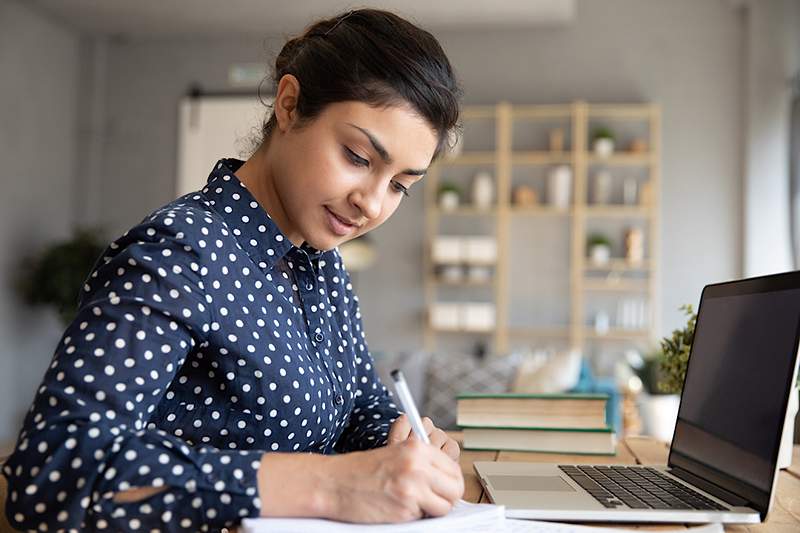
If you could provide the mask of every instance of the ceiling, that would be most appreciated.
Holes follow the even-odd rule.
[[[380,0],[362,4],[333,0],[305,0],[297,1],[275,0],[27,0],[43,12],[82,32],[138,38],[229,35],[233,33],[265,35],[298,33],[311,21],[364,5],[390,10],[407,17],[432,30],[511,27],[554,26],[567,24],[575,15],[575,0]]]

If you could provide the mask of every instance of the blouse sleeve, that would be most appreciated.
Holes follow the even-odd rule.
[[[187,213],[159,213],[113,242],[90,275],[80,297],[78,315],[65,331],[27,413],[14,450],[3,469],[10,485],[5,515],[11,524],[20,530],[136,530],[157,527],[162,531],[217,530],[237,524],[242,517],[259,516],[257,473],[262,452],[255,450],[222,450],[206,445],[190,447],[186,442],[147,423],[190,352],[197,346],[212,320],[202,281],[203,263],[173,222]],[[112,499],[117,491],[146,486],[164,487],[163,491],[133,503],[115,503]]]
[[[400,414],[392,394],[382,382],[375,369],[373,358],[368,349],[362,322],[358,298],[353,291],[350,277],[339,256],[338,260],[341,267],[341,274],[345,287],[345,299],[351,326],[349,330],[352,344],[355,350],[357,377],[357,385],[355,405],[348,424],[336,444],[335,450],[340,453],[376,448],[385,445],[392,424]]]

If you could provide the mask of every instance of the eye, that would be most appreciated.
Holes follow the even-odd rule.
[[[394,190],[398,193],[402,193],[406,197],[410,196],[408,190],[408,188],[398,182],[393,180],[391,184]]]
[[[347,147],[345,145],[345,153],[347,157],[351,162],[357,166],[368,167],[370,162],[360,157]]]

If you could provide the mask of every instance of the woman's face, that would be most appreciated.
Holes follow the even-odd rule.
[[[280,228],[295,245],[305,241],[319,250],[330,249],[380,226],[398,207],[405,195],[403,191],[422,193],[414,184],[421,179],[432,159],[437,143],[437,136],[434,130],[407,106],[394,106],[381,109],[353,101],[331,104],[312,122],[300,128],[288,127],[292,116],[297,114],[280,108],[280,92],[275,104],[278,124],[268,147],[274,192],[279,199],[285,227]]]

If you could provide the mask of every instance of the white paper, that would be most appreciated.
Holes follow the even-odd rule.
[[[390,524],[354,524],[322,519],[296,518],[269,518],[243,519],[240,529],[242,533],[295,533],[301,531],[305,533],[323,532],[328,533],[371,532],[400,533],[435,532],[455,531],[462,532],[502,532],[505,521],[505,507],[491,504],[472,504],[462,500],[455,504],[450,513],[442,517],[420,519],[410,522]]]

